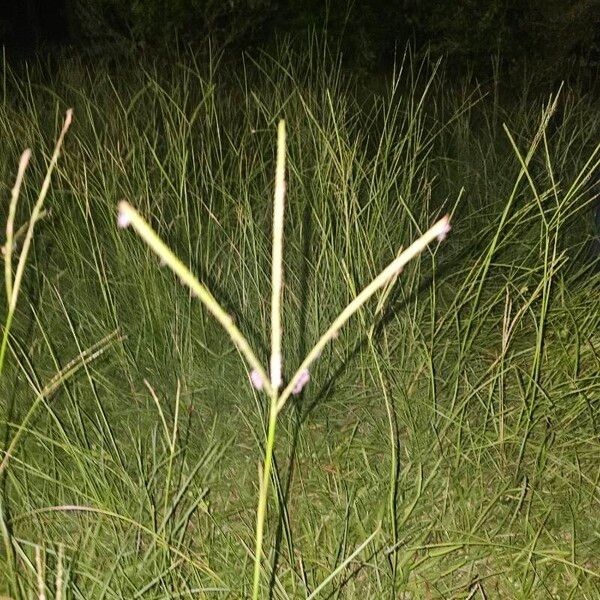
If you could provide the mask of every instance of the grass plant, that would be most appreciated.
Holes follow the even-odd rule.
[[[344,71],[338,57],[313,38],[302,53],[287,44],[234,65],[191,53],[162,64],[94,65],[66,56],[55,64],[2,65],[0,182],[14,181],[14,167],[25,146],[35,148],[19,187],[2,190],[15,249],[5,266],[5,346],[0,386],[2,456],[0,594],[12,598],[452,598],[594,598],[600,593],[598,481],[598,410],[600,395],[598,260],[592,253],[594,182],[600,166],[598,102],[572,83],[540,98],[525,83],[515,98],[503,93],[501,77],[491,95],[469,78],[454,82],[441,64],[406,55],[391,78],[365,82]],[[76,117],[56,163],[54,140],[69,106]],[[430,244],[448,225],[427,229],[442,214],[452,214],[453,233],[444,244]],[[115,215],[143,238],[145,244],[115,227]],[[38,184],[54,168],[41,205]],[[25,265],[17,285],[10,264]]]
[[[118,222],[121,227],[132,226],[159,257],[203,303],[224,328],[254,371],[250,378],[260,390],[264,389],[270,398],[269,420],[264,461],[260,476],[259,499],[257,510],[253,588],[252,596],[256,600],[260,594],[260,571],[266,511],[276,432],[277,417],[292,393],[300,393],[299,383],[306,383],[310,367],[328,343],[337,336],[340,329],[352,315],[380,289],[396,278],[406,263],[419,254],[435,239],[443,240],[450,229],[448,216],[441,219],[392,262],[349,303],[310,350],[283,391],[279,393],[282,366],[281,343],[281,314],[283,225],[285,178],[285,121],[280,121],[278,129],[278,143],[274,211],[273,238],[271,322],[271,355],[269,377],[252,350],[249,343],[234,324],[232,319],[218,303],[212,295],[168,248],[131,205],[124,201],[120,202]]]

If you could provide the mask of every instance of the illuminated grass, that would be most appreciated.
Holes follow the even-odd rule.
[[[599,588],[597,483],[600,313],[597,274],[589,251],[593,176],[598,168],[599,112],[589,97],[573,93],[547,98],[502,104],[467,82],[449,82],[442,67],[407,59],[377,95],[347,76],[320,45],[300,55],[285,47],[234,72],[186,55],[167,69],[150,66],[117,72],[67,59],[43,88],[34,64],[27,82],[6,66],[7,100],[0,110],[6,217],[18,158],[27,145],[34,149],[15,214],[15,261],[21,256],[23,233],[48,166],[65,108],[73,105],[75,114],[29,251],[0,383],[4,453],[18,434],[17,450],[6,464],[0,526],[5,545],[0,552],[0,594],[16,597],[122,598],[251,597],[257,564],[260,597],[426,598],[453,597],[596,597]],[[279,285],[272,287],[273,207],[274,133],[284,117],[287,131],[285,216],[282,239],[280,335],[271,308]],[[401,254],[443,214],[452,214],[453,231],[446,242],[429,247],[397,276]],[[116,228],[117,204],[123,200],[122,222],[146,223],[174,254]],[[262,546],[256,550],[257,496],[263,499],[265,525]],[[278,352],[282,358],[281,386],[271,385],[270,374]],[[346,318],[372,291],[376,294],[341,329],[340,312]],[[247,377],[253,368],[264,389],[256,390]],[[387,263],[392,265],[375,287],[368,287]],[[217,321],[235,331],[232,341]]]

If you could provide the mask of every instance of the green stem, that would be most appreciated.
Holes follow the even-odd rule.
[[[13,317],[14,315],[14,311],[9,311],[4,326],[2,340],[0,348],[0,375],[2,374],[3,370],[5,356],[8,344],[9,335]]]
[[[1,496],[0,499],[0,533],[2,537],[6,559],[6,574],[8,578],[8,590],[16,595],[17,595],[17,582],[15,577],[16,565],[13,545],[11,535],[7,526],[4,507]]]
[[[261,558],[264,534],[264,526],[266,515],[267,506],[268,490],[272,466],[272,462],[277,420],[277,397],[274,393],[271,398],[271,405],[269,415],[269,422],[267,436],[267,442],[265,452],[265,459],[259,493],[259,500],[257,512],[255,547],[254,573],[253,582],[253,592],[252,596],[253,600],[259,600]]]

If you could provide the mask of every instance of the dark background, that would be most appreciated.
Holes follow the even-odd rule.
[[[417,52],[445,56],[448,68],[485,74],[495,70],[518,78],[527,69],[549,83],[572,76],[595,76],[600,62],[600,0],[356,0],[178,0],[3,0],[0,18],[0,41],[10,56],[24,57],[59,49],[91,55],[158,55],[181,45],[202,45],[208,38],[218,50],[233,56],[241,50],[261,48],[268,49],[283,36],[300,39],[310,31],[326,33],[329,42],[342,51],[346,67],[367,72],[381,72],[390,69],[396,51],[411,42]]]

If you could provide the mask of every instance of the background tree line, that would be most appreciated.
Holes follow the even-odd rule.
[[[537,72],[551,78],[560,77],[572,71],[574,65],[593,68],[598,66],[600,53],[600,0],[387,0],[199,0],[25,0],[6,4],[0,22],[0,37],[10,47],[29,52],[54,44],[69,44],[89,52],[116,55],[135,52],[161,52],[177,43],[199,45],[209,37],[219,49],[240,49],[269,46],[279,34],[301,36],[307,29],[326,30],[329,40],[340,47],[349,66],[371,71],[389,68],[396,48],[412,40],[416,48],[445,56],[451,66],[481,70],[489,69],[491,56],[501,57],[499,68],[516,71],[526,62]]]

